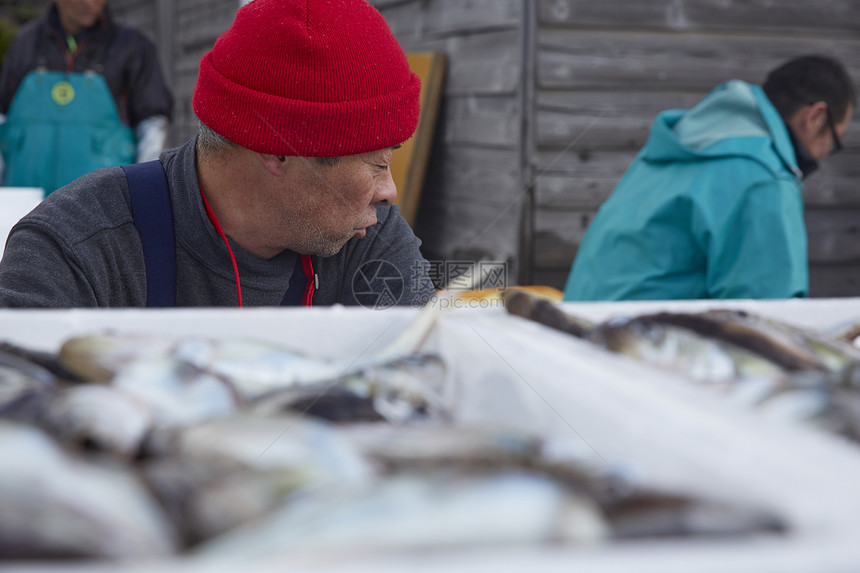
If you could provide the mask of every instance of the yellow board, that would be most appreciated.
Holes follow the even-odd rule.
[[[414,136],[394,152],[391,167],[393,178],[398,190],[398,204],[405,219],[410,225],[414,224],[431,147],[437,118],[446,61],[444,53],[422,52],[406,54],[410,67],[420,78],[422,83],[420,100],[421,108],[419,123]]]

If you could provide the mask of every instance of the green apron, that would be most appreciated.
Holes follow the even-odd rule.
[[[12,100],[5,125],[0,126],[0,147],[6,167],[5,185],[10,186],[43,187],[46,195],[81,176],[99,168],[133,163],[135,158],[135,144],[133,130],[121,122],[115,102],[103,76],[95,72],[73,73],[37,69],[27,74]]]

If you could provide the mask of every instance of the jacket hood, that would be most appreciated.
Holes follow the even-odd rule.
[[[749,84],[739,80],[732,80],[717,87],[692,110],[669,110],[659,113],[652,126],[650,139],[643,150],[644,159],[655,162],[678,161],[697,161],[707,158],[734,157],[747,157],[760,163],[776,174],[786,170],[800,176],[794,149],[785,123],[759,86]]]

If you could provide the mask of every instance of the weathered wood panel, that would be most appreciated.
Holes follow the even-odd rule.
[[[860,266],[856,265],[820,264],[812,264],[810,268],[810,297],[860,297]]]
[[[560,26],[579,28],[617,28],[691,31],[728,30],[737,33],[753,34],[762,31],[783,33],[800,32],[828,35],[835,33],[856,32],[860,26],[860,3],[853,0],[734,0],[652,0],[642,1],[620,0],[538,0],[539,23],[546,26]]]
[[[137,29],[146,35],[154,42],[157,38],[156,7],[154,3],[148,3],[136,2],[133,0],[112,0],[110,4],[110,8],[116,20],[120,23]]]
[[[432,159],[445,165],[445,169],[437,169],[428,173],[428,179],[425,185],[425,195],[429,200],[452,201],[458,204],[481,204],[495,209],[506,208],[513,202],[522,200],[522,191],[519,176],[516,150],[499,150],[475,148],[457,145],[440,145],[438,140],[432,154]]]
[[[597,32],[574,30],[544,30],[539,33],[538,84],[541,88],[572,89],[612,89],[622,91],[708,91],[720,82],[735,78],[757,83],[761,81],[769,70],[791,57],[805,53],[822,53],[838,56],[855,75],[860,78],[860,39],[846,39],[772,36],[758,37],[680,33],[668,34],[617,32],[613,31]]]
[[[565,175],[539,174],[534,185],[535,198],[539,206],[545,209],[572,210],[596,210],[608,198],[615,187],[620,176],[614,174],[603,176],[583,176],[573,177]]]
[[[535,268],[532,273],[530,283],[537,285],[551,286],[563,291],[569,273],[569,269],[549,269]]]
[[[536,268],[543,269],[569,270],[579,245],[597,211],[591,210],[572,211],[552,210],[540,208],[535,212],[534,264]]]
[[[468,144],[482,147],[515,149],[519,143],[521,134],[519,102],[514,98],[507,96],[477,96],[455,97],[448,97],[439,120],[445,124],[444,141],[449,144]]]
[[[514,260],[517,255],[521,206],[524,196],[521,186],[517,152],[513,150],[493,150],[444,143],[444,136],[434,148],[415,226],[416,233],[425,243],[423,250],[429,256],[436,258],[457,258],[465,250],[473,254],[478,251],[495,260]]]
[[[404,39],[399,41],[405,51],[435,51],[444,52],[448,57],[448,70],[445,89],[445,96],[492,95],[508,94],[512,96],[517,93],[521,82],[522,69],[519,51],[520,35],[518,30],[513,29],[433,39]]]
[[[553,174],[560,175],[565,174],[571,177],[613,177],[618,178],[626,169],[635,157],[638,150],[584,150],[575,151],[567,150],[539,150],[534,156],[535,176],[539,177],[543,175]]]
[[[805,216],[808,234],[810,238],[809,248],[810,262],[815,263],[860,263],[860,209],[850,209],[842,207],[837,209],[807,209]]]
[[[517,269],[516,264],[518,253],[512,247],[518,244],[520,222],[518,209],[510,209],[504,210],[497,207],[478,203],[459,203],[422,198],[420,209],[421,216],[415,226],[416,235],[423,241],[422,251],[426,258],[437,261],[448,260],[496,261],[509,263],[510,276],[516,276]]]
[[[597,152],[567,150],[562,152],[549,150],[538,153],[536,158],[535,195],[538,205],[546,208],[563,209],[597,208],[609,195],[635,156],[635,152],[605,150]],[[804,201],[808,207],[860,207],[860,153],[855,152],[841,154],[827,159],[823,162],[819,171],[811,175],[805,182]]]
[[[540,95],[535,127],[537,144],[540,148],[593,149],[639,149],[645,144],[650,133],[650,127],[658,112],[672,108],[690,109],[703,97],[704,93],[651,92],[644,93],[616,94],[605,92],[565,91],[551,93],[554,97],[580,103],[582,107],[578,110],[566,110],[548,109],[541,103],[546,94]],[[847,157],[860,150],[860,119],[855,119],[848,128],[842,144],[850,151],[841,155]],[[627,99],[648,100],[650,105],[624,105]],[[857,163],[860,159],[852,156],[851,163]],[[587,109],[590,101],[596,102],[591,109]],[[598,102],[602,97],[606,102],[601,106]],[[660,106],[661,100],[667,104]]]
[[[497,29],[516,29],[522,18],[522,0],[426,0],[417,2],[392,3],[387,6],[382,2],[373,2],[385,17],[395,35],[401,43],[418,38],[470,34]]]
[[[650,126],[658,112],[672,108],[690,108],[697,104],[706,92],[676,92],[560,91],[544,91],[537,94],[536,135],[536,143],[540,148],[593,149],[631,148],[638,150],[645,142],[649,134]]]
[[[521,162],[518,151],[522,136],[519,96],[523,76],[521,34],[523,0],[378,0],[373,2],[388,22],[405,51],[440,51],[447,55],[448,66],[435,141],[415,225],[416,234],[423,240],[422,252],[432,260],[474,259],[485,258],[510,262],[514,273],[518,250],[522,201]]]

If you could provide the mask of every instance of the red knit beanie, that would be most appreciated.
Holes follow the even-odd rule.
[[[394,146],[410,138],[417,125],[419,115],[420,80],[409,68],[405,55],[382,16],[364,0],[254,0],[239,10],[233,25],[216,41],[213,49],[202,57],[192,107],[199,119],[218,134],[241,146],[261,153],[296,156],[327,157],[359,154]]]

